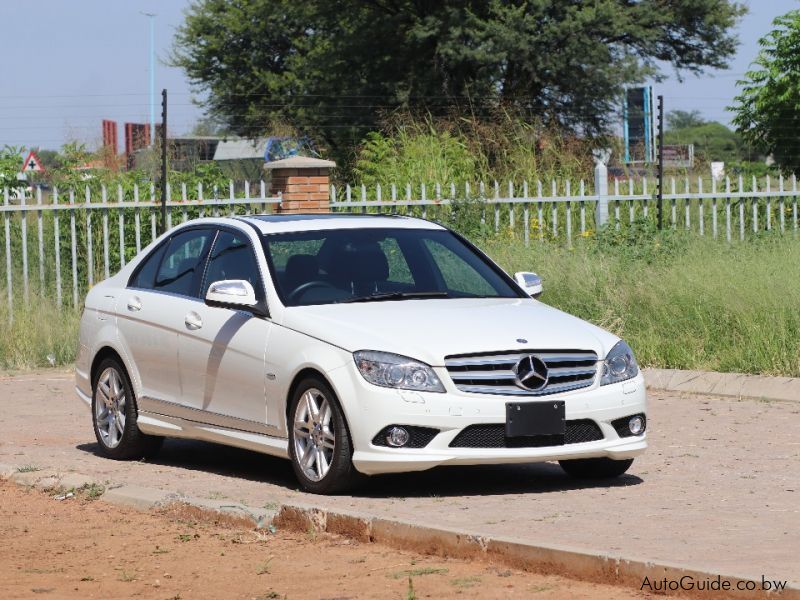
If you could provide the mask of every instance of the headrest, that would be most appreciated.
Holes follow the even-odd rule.
[[[359,281],[385,281],[389,275],[389,268],[387,259],[383,252],[379,250],[373,250],[369,251],[356,253],[356,271],[354,280]]]
[[[306,274],[310,273],[316,275],[319,270],[319,266],[317,258],[315,256],[306,254],[297,254],[289,257],[286,264],[285,271],[288,275],[289,273]]]
[[[382,281],[387,279],[389,275],[388,262],[383,252],[376,246],[375,248],[357,249],[350,247],[344,247],[338,248],[330,254],[326,269],[329,275],[335,280],[341,282],[347,282]]]

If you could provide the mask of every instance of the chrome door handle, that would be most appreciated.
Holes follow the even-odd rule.
[[[200,316],[196,312],[192,311],[186,315],[185,320],[185,324],[188,329],[192,330],[196,330],[202,328],[202,320]]]
[[[137,297],[131,297],[128,301],[127,306],[128,310],[135,312],[141,310],[142,306],[140,299]]]

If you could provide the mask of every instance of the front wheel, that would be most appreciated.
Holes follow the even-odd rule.
[[[293,468],[302,488],[306,491],[319,494],[339,493],[350,489],[360,478],[352,463],[352,444],[344,415],[332,390],[321,378],[310,377],[303,380],[294,392],[290,405],[289,450]]]
[[[635,459],[615,460],[603,457],[603,458],[576,459],[558,461],[563,470],[572,477],[584,479],[603,479],[614,478],[622,475],[629,469]]]
[[[164,438],[142,434],[137,425],[138,414],[134,395],[130,381],[124,368],[116,359],[110,358],[103,361],[97,371],[97,375],[93,383],[92,411],[94,430],[101,453],[110,458],[122,460],[148,458],[156,454]]]

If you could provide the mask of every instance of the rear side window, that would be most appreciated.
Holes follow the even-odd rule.
[[[216,239],[206,269],[205,281],[200,296],[204,297],[207,290],[211,283],[224,280],[246,280],[253,286],[259,299],[263,298],[263,286],[260,279],[259,271],[251,245],[243,233],[233,233],[229,231],[221,230]]]
[[[153,287],[154,290],[189,296],[196,295],[199,285],[203,263],[211,242],[213,231],[206,229],[195,229],[179,233],[171,238],[157,273]]]
[[[144,260],[138,268],[136,273],[129,283],[129,287],[144,289],[152,289],[154,284],[155,276],[162,257],[167,246],[164,242],[148,256]]]

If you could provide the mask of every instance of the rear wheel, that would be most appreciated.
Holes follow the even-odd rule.
[[[156,454],[164,438],[142,434],[137,425],[138,414],[134,394],[126,371],[116,359],[108,358],[103,361],[97,370],[97,374],[93,383],[92,411],[94,430],[101,453],[110,458],[122,460],[148,458]]]
[[[331,494],[343,492],[353,487],[361,477],[352,464],[352,444],[343,413],[333,391],[320,377],[309,377],[300,382],[293,395],[290,406],[289,449],[292,465],[297,478],[304,490],[320,494]]]
[[[590,458],[588,459],[563,460],[558,462],[566,473],[573,477],[585,479],[603,479],[614,478],[622,475],[629,469],[632,464],[634,459],[619,460],[614,460],[607,458]]]

